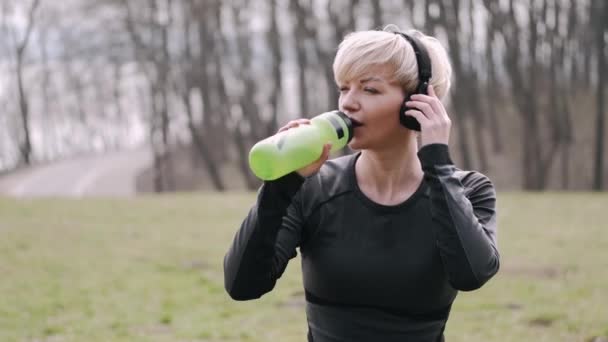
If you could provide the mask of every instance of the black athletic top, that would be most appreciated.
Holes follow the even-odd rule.
[[[234,300],[246,300],[258,298],[272,289],[299,247],[301,255],[304,285],[307,303],[306,310],[309,329],[308,340],[317,342],[390,341],[441,341],[450,309],[458,290],[468,291],[479,288],[495,274],[500,266],[496,242],[496,200],[494,187],[487,177],[477,172],[457,170],[450,159],[447,144],[430,144],[418,151],[424,173],[424,180],[414,194],[401,204],[389,206],[374,203],[359,190],[355,175],[355,163],[359,153],[327,161],[318,173],[306,179],[294,173],[264,184],[259,191],[256,203],[243,222],[224,260],[225,288]]]

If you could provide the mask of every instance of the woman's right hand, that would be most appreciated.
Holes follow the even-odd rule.
[[[329,158],[330,152],[332,146],[331,142],[324,145],[322,154],[318,159],[309,165],[302,168],[296,171],[299,175],[305,178],[310,176],[314,174],[319,171],[321,167]],[[309,125],[311,120],[303,118],[299,119],[290,121],[284,126],[279,129],[278,132],[286,131],[286,130],[298,127],[300,125]]]

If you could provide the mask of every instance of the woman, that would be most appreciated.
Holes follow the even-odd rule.
[[[352,33],[340,44],[333,67],[340,94],[338,107],[356,123],[350,147],[358,153],[328,160],[330,146],[326,145],[323,155],[313,164],[262,186],[255,205],[244,220],[224,261],[226,291],[236,300],[254,299],[271,290],[298,248],[301,252],[309,341],[441,341],[450,309],[458,291],[469,291],[479,288],[497,272],[499,265],[496,237],[495,191],[489,179],[478,172],[458,170],[451,162],[448,147],[450,120],[440,99],[449,92],[451,69],[445,50],[436,39],[415,31],[404,34],[389,28],[382,31],[367,31]],[[309,123],[306,119],[290,121],[281,131]]]

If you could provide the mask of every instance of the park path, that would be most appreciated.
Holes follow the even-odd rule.
[[[22,198],[45,197],[73,197],[73,198],[102,196],[107,197],[119,197],[132,196],[136,194],[136,178],[140,172],[151,164],[152,155],[148,146],[136,149],[112,152],[108,152],[103,154],[89,155],[51,163],[38,165],[13,172],[0,177],[0,195]]]

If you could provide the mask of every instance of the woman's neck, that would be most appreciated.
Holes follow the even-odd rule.
[[[377,149],[363,150],[355,166],[356,176],[359,187],[368,197],[377,202],[383,204],[395,204],[403,202],[408,198],[418,189],[423,177],[423,173],[420,162],[417,155],[417,143],[414,136],[407,139],[400,139],[399,143],[391,145],[381,149]]]

